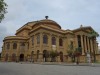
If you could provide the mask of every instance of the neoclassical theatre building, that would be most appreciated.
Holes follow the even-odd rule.
[[[97,61],[98,59],[98,45],[96,39],[96,37],[92,38],[93,39],[88,38],[88,34],[93,30],[94,30],[91,26],[87,26],[85,27],[81,25],[79,28],[72,30],[68,30],[70,29],[65,30],[61,29],[61,26],[56,22],[52,20],[48,19],[47,15],[45,18],[46,19],[35,21],[29,22],[24,25],[16,31],[15,36],[9,36],[5,37],[3,41],[2,54],[2,61],[29,61],[34,60],[34,62],[42,62],[46,61],[44,59],[45,56],[47,62],[51,61],[50,60],[50,57],[46,55],[51,51],[53,50],[54,51],[56,50],[59,54],[56,59],[57,62],[67,62],[71,61],[69,57],[68,58],[68,53],[67,51],[70,44],[75,48],[81,47],[81,51],[80,62],[85,62],[86,60],[86,54],[87,52],[91,53],[95,52],[96,58]]]

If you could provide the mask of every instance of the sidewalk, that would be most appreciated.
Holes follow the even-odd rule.
[[[16,63],[25,64],[33,64],[46,65],[53,65],[66,66],[89,66],[96,67],[100,67],[100,63],[78,63],[80,64],[72,63],[60,62],[18,62]]]
[[[97,66],[100,67],[100,64],[94,63],[81,63],[77,64],[75,63],[71,63],[59,62],[34,62],[34,64],[49,65],[55,65],[68,66],[95,66],[93,67]]]

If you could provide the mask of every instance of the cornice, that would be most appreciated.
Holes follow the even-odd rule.
[[[29,37],[25,37],[17,36],[7,36],[9,37],[5,37],[4,40],[4,41],[7,40],[27,40],[28,38]]]

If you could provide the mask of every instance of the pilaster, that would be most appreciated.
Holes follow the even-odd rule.
[[[43,44],[43,32],[41,32],[40,35],[40,51],[43,52],[42,48]]]

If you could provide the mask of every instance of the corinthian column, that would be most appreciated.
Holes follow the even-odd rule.
[[[85,52],[87,52],[87,47],[86,40],[86,36],[84,36],[84,40],[85,48]]]
[[[83,36],[81,34],[81,43],[82,51],[82,55],[84,55],[84,51],[83,40]]]
[[[91,54],[93,51],[93,44],[92,39],[90,39],[91,49]]]
[[[89,53],[90,51],[90,49],[89,38],[87,37],[88,49]]]

